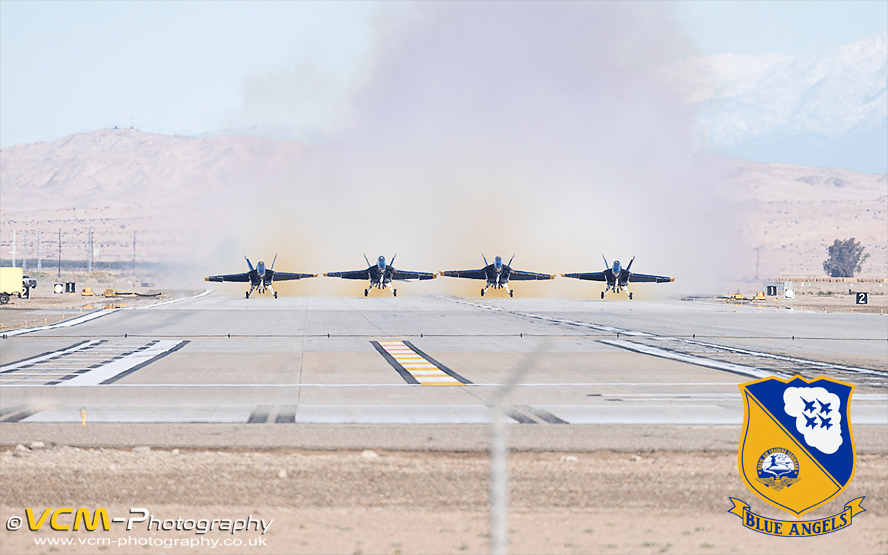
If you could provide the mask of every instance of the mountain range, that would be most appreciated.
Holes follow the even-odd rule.
[[[64,258],[85,260],[88,231],[93,229],[95,260],[131,262],[135,238],[138,260],[203,265],[231,259],[235,265],[243,250],[256,249],[259,236],[278,235],[289,247],[300,246],[304,252],[335,250],[329,237],[335,221],[347,221],[365,207],[348,199],[349,190],[338,191],[307,161],[325,156],[295,141],[238,136],[198,138],[149,134],[133,129],[107,129],[77,134],[54,141],[20,145],[0,150],[0,245],[5,263],[12,248],[12,232],[16,231],[18,257],[36,258],[37,229],[43,233],[44,253],[55,253],[57,232],[62,231]],[[745,261],[738,279],[753,279],[755,252],[759,255],[758,276],[822,276],[821,264],[833,239],[854,237],[863,243],[871,257],[864,266],[863,276],[884,277],[888,274],[888,176],[848,170],[762,163],[720,158],[698,159],[701,174],[730,193],[724,201],[732,204],[739,215],[741,245],[731,246]],[[370,214],[367,221],[379,223],[342,232],[355,241],[367,234],[416,235],[418,230],[398,227],[396,218]],[[305,185],[271,186],[309,173],[310,191]],[[436,223],[445,231],[453,214],[445,213],[425,218]],[[468,245],[482,244],[483,237],[468,237]],[[230,237],[247,237],[242,243],[232,244]],[[693,244],[681,247],[693,253]]]
[[[873,173],[885,173],[888,169],[888,32],[840,47],[818,56],[795,57],[776,54],[756,56],[728,54],[694,58],[669,66],[664,72],[678,91],[698,110],[701,142],[727,156],[766,162],[780,162],[821,167],[845,167]]]

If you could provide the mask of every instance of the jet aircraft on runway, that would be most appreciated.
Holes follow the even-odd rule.
[[[267,270],[264,261],[259,261],[254,270],[249,258],[244,257],[251,271],[240,274],[235,274],[211,276],[205,277],[205,281],[216,282],[250,282],[252,288],[245,293],[245,298],[249,299],[251,293],[256,289],[261,294],[268,290],[277,298],[278,294],[272,289],[272,282],[275,278],[279,281],[296,280],[306,278],[316,277],[318,274],[298,273],[276,272],[272,269],[276,260],[276,254],[271,266]]]
[[[397,290],[391,284],[392,280],[409,280],[414,279],[425,280],[434,279],[438,276],[434,273],[420,272],[412,272],[397,270],[392,265],[397,255],[392,258],[391,263],[387,265],[384,256],[379,256],[376,265],[370,264],[365,254],[364,256],[365,260],[369,267],[364,270],[325,273],[324,275],[328,277],[339,277],[344,279],[365,280],[369,280],[370,284],[369,288],[364,290],[365,297],[369,295],[369,290],[375,287],[381,289],[391,288],[394,297],[397,295]]]
[[[509,264],[503,264],[501,256],[496,256],[493,264],[489,264],[483,254],[482,255],[486,267],[476,270],[444,271],[440,272],[442,276],[472,279],[485,279],[487,283],[485,288],[480,291],[482,297],[491,286],[495,289],[505,289],[511,298],[514,292],[508,288],[509,280],[541,280],[554,279],[554,275],[513,270],[510,266],[514,256],[510,259]]]
[[[624,269],[621,265],[619,261],[614,261],[613,267],[608,267],[607,259],[603,255],[604,262],[607,269],[601,272],[583,273],[576,273],[562,274],[563,277],[578,278],[576,279],[608,282],[605,291],[601,292],[601,299],[604,299],[605,293],[612,290],[616,293],[620,293],[622,289],[627,288],[629,299],[633,299],[633,294],[628,291],[628,287],[630,280],[637,283],[642,282],[659,283],[670,282],[674,282],[674,278],[670,277],[631,273],[630,269],[635,257],[633,257],[628,266]]]

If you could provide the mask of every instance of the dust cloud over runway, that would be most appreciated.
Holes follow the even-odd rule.
[[[739,250],[743,208],[732,201],[720,172],[704,172],[694,146],[692,110],[666,81],[663,66],[691,54],[691,47],[667,9],[605,3],[544,5],[529,3],[510,6],[491,4],[419,5],[413,18],[381,22],[378,57],[343,109],[349,116],[323,141],[230,177],[227,188],[195,205],[188,225],[200,228],[191,238],[192,257],[211,273],[232,272],[242,266],[242,254],[270,258],[278,253],[280,270],[326,272],[361,268],[363,253],[373,257],[398,253],[398,268],[426,271],[482,267],[481,255],[515,257],[516,268],[551,273],[601,270],[601,254],[626,261],[637,253],[639,271],[677,276],[683,291],[725,282],[736,275],[748,253]],[[276,106],[282,113],[303,108],[298,96],[288,91],[286,74],[257,75],[257,93],[249,97],[246,108]],[[345,295],[314,282],[305,285],[313,295]],[[451,286],[447,294],[463,294]]]

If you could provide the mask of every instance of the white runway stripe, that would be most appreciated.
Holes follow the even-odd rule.
[[[156,357],[165,353],[178,346],[183,341],[175,340],[162,340],[142,350],[137,351],[78,376],[70,380],[62,381],[58,386],[72,386],[97,385],[126,371],[136,366],[152,360]]]
[[[716,369],[756,378],[763,378],[775,376],[785,378],[790,376],[777,372],[771,373],[752,367],[735,364],[718,360],[694,356],[626,340],[600,340],[598,342],[645,354]]]
[[[89,340],[78,345],[57,351],[45,354],[45,355],[24,360],[19,362],[13,363],[0,367],[0,373],[26,366],[33,365],[48,360],[73,353],[91,347],[91,346],[101,342],[100,340]]]

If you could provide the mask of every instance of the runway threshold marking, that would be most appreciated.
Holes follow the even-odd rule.
[[[90,386],[110,384],[183,347],[189,341],[177,340],[157,340],[141,345],[111,343],[107,340],[90,340],[56,351],[40,355],[0,367],[0,383],[5,387],[18,385],[37,386]]]
[[[371,341],[371,343],[407,383],[428,386],[460,386],[472,383],[420,350],[408,341]]]
[[[103,342],[100,340],[87,340],[75,344],[63,349],[45,353],[31,357],[12,363],[0,367],[0,374],[10,373],[25,367],[32,366],[45,361],[53,359],[92,347]]]
[[[189,341],[185,340],[163,340],[152,342],[124,356],[60,383],[65,386],[78,385],[103,385],[112,383],[183,347]]]

